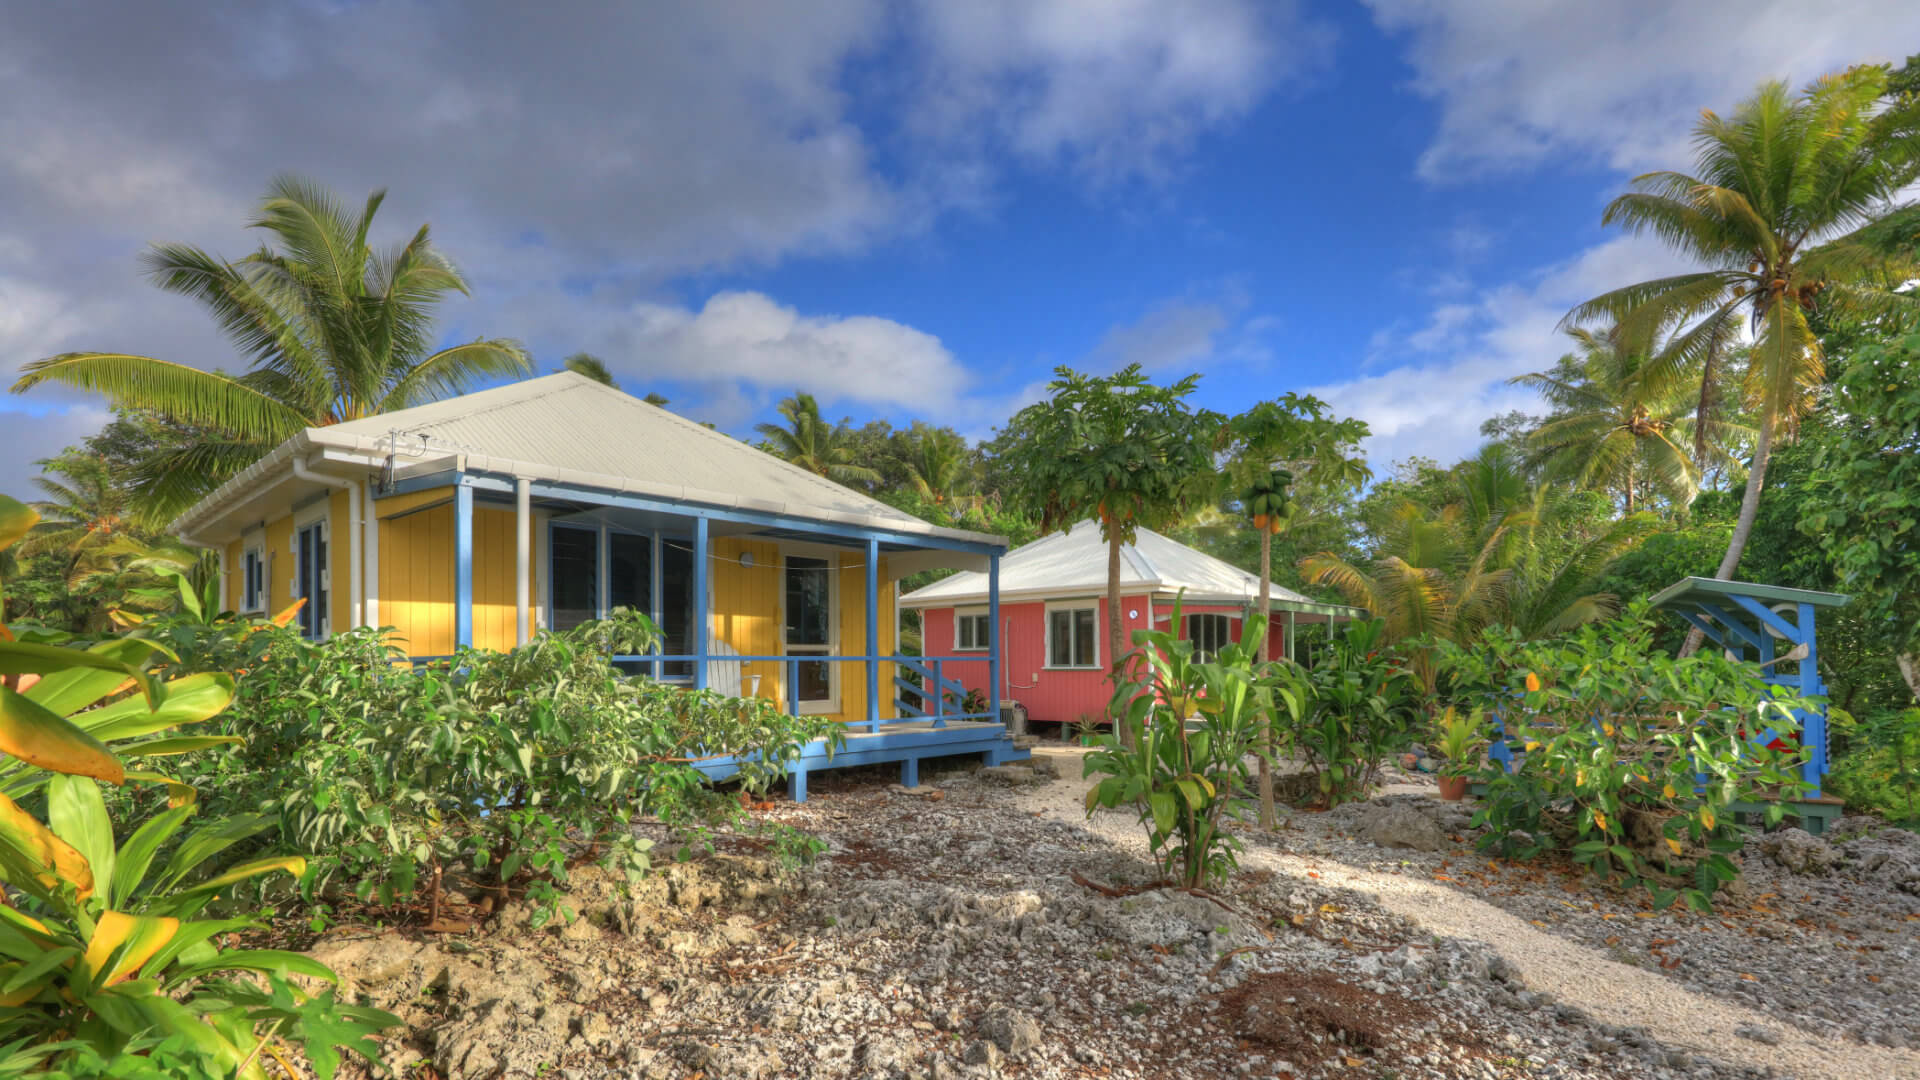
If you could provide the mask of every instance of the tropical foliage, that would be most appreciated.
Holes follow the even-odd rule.
[[[797,393],[779,403],[778,411],[785,424],[761,423],[755,429],[763,438],[763,447],[771,453],[820,476],[844,483],[864,483],[878,480],[878,474],[870,467],[856,463],[856,456],[849,443],[846,423],[832,424],[823,419],[816,400],[811,394]]]
[[[233,263],[187,244],[157,244],[146,255],[147,274],[160,288],[200,303],[225,334],[248,370],[236,375],[128,352],[70,352],[26,364],[13,388],[17,394],[49,382],[102,393],[116,406],[151,410],[205,432],[205,437],[180,442],[138,464],[134,481],[153,519],[166,519],[300,430],[404,408],[469,388],[482,379],[523,375],[531,369],[526,351],[513,340],[480,339],[442,348],[436,346],[432,309],[449,295],[466,292],[466,283],[449,259],[432,246],[427,225],[391,251],[375,249],[369,235],[385,194],[376,190],[356,213],[310,181],[285,175],[272,181],[252,225],[269,237],[263,248]]]
[[[1108,662],[1116,673],[1125,661],[1120,595],[1120,549],[1134,542],[1139,528],[1166,528],[1181,520],[1188,512],[1211,501],[1219,482],[1212,457],[1225,419],[1209,411],[1192,409],[1187,400],[1198,386],[1197,374],[1165,387],[1150,382],[1136,363],[1111,376],[1090,376],[1065,368],[1058,368],[1047,399],[1023,409],[1010,423],[1015,438],[1004,454],[1016,472],[1018,499],[1040,522],[1041,532],[1064,531],[1089,518],[1096,520],[1108,545]]]
[[[758,791],[783,775],[804,744],[821,737],[837,745],[842,728],[830,719],[789,716],[766,700],[688,691],[624,675],[609,658],[648,651],[658,637],[650,621],[625,611],[507,652],[464,650],[446,665],[409,673],[394,668],[401,652],[382,632],[355,630],[316,644],[280,628],[239,634],[187,620],[143,631],[178,646],[182,670],[243,667],[249,672],[221,726],[245,744],[230,753],[184,757],[179,776],[211,793],[214,807],[233,814],[261,814],[271,827],[253,845],[259,853],[313,852],[302,887],[309,900],[393,906],[422,898],[430,924],[437,916],[444,874],[455,869],[506,897],[523,892],[533,904],[535,926],[562,912],[560,896],[581,850],[595,852],[603,865],[632,879],[647,870],[650,855],[631,827],[641,814],[693,832],[737,817],[739,803],[714,793],[690,763],[698,757],[740,755],[745,786]]]
[[[167,733],[220,715],[234,696],[231,676],[210,672],[167,678],[155,672],[166,651],[151,641],[122,637],[87,649],[20,643],[0,626],[0,799],[0,874],[10,901],[0,905],[0,1039],[14,1071],[79,1058],[112,1058],[146,1048],[154,1039],[173,1040],[173,1053],[197,1060],[204,1072],[265,1078],[264,1053],[285,1061],[278,1039],[298,1044],[319,1076],[331,1078],[346,1047],[377,1060],[380,1048],[369,1036],[400,1022],[389,1014],[336,1002],[330,989],[314,995],[295,988],[291,976],[334,982],[328,968],[300,954],[266,949],[221,949],[215,940],[257,925],[248,917],[206,917],[222,895],[243,882],[306,870],[298,855],[220,866],[223,852],[265,827],[265,820],[247,814],[188,830],[199,807],[196,789],[155,771],[126,764],[196,752],[224,753],[233,736]],[[119,840],[102,785],[156,784],[168,792],[168,807]],[[0,549],[30,530],[36,515],[16,501],[0,496]],[[44,804],[44,820],[21,805],[23,798]],[[231,978],[234,972],[258,973],[258,981]]]
[[[1500,740],[1511,755],[1511,770],[1494,761],[1480,776],[1488,787],[1474,822],[1490,826],[1480,844],[1521,859],[1552,850],[1565,851],[1603,877],[1650,890],[1657,908],[1682,900],[1695,909],[1708,910],[1713,892],[1739,872],[1728,856],[1743,845],[1733,804],[1803,790],[1797,769],[1807,753],[1797,745],[1794,710],[1812,705],[1760,680],[1751,667],[1710,651],[1679,661],[1653,648],[1650,613],[1640,604],[1617,619],[1584,627],[1558,640],[1529,642],[1506,630],[1490,631],[1475,649],[1442,646],[1454,700],[1496,718]],[[1777,823],[1785,805],[1769,799],[1769,817]],[[1763,742],[1752,737],[1761,731],[1777,736]]]
[[[1697,153],[1692,172],[1660,171],[1642,175],[1606,209],[1602,222],[1653,235],[1700,264],[1702,269],[1618,288],[1574,308],[1569,321],[1610,320],[1630,340],[1649,339],[1668,327],[1678,330],[1645,364],[1642,378],[1657,388],[1691,375],[1698,387],[1697,424],[1708,424],[1719,361],[1745,331],[1754,335],[1742,392],[1757,426],[1745,497],[1717,577],[1731,577],[1753,526],[1772,445],[1815,406],[1825,358],[1811,318],[1819,310],[1855,318],[1909,320],[1920,313],[1920,300],[1896,288],[1916,272],[1912,253],[1886,249],[1864,233],[1920,173],[1920,99],[1886,96],[1888,70],[1866,65],[1821,79],[1797,95],[1780,82],[1768,82],[1726,117],[1707,109],[1695,129]]]
[[[1437,477],[1422,498],[1403,486],[1402,493],[1381,493],[1394,501],[1375,525],[1375,558],[1360,565],[1327,551],[1302,559],[1301,570],[1311,580],[1334,585],[1349,601],[1383,619],[1385,643],[1404,644],[1415,675],[1430,695],[1439,676],[1433,642],[1472,643],[1487,627],[1509,623],[1529,637],[1559,633],[1617,611],[1618,598],[1594,589],[1605,567],[1656,529],[1657,520],[1645,512],[1614,519],[1580,495],[1547,485],[1531,487],[1516,453],[1503,443],[1491,443],[1475,458]]]
[[[1382,759],[1406,745],[1420,713],[1415,697],[1419,688],[1400,658],[1384,647],[1385,623],[1379,619],[1349,623],[1309,667],[1283,666],[1280,673],[1298,707],[1285,713],[1276,710],[1272,718],[1276,750],[1299,760],[1311,775],[1321,804],[1329,806],[1364,797],[1375,783]]]
[[[1140,630],[1116,692],[1111,712],[1130,737],[1117,733],[1098,736],[1084,764],[1084,775],[1102,777],[1085,796],[1089,817],[1098,808],[1135,807],[1155,858],[1170,877],[1189,888],[1225,879],[1237,863],[1238,840],[1224,827],[1227,821],[1243,818],[1250,778],[1247,760],[1260,733],[1270,728],[1274,712],[1296,713],[1299,702],[1260,655],[1258,645],[1229,644],[1207,661],[1196,660],[1192,643],[1169,631]],[[1249,641],[1264,641],[1265,620],[1257,615],[1250,622]],[[1181,605],[1176,602],[1171,626],[1181,626]],[[1198,725],[1189,725],[1189,715],[1198,715]]]

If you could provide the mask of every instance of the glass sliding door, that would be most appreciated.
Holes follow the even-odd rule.
[[[554,631],[566,631],[598,617],[598,529],[557,524],[550,531],[549,589],[551,602],[550,626]]]
[[[607,614],[624,608],[652,618],[654,540],[652,535],[610,531],[607,535]],[[628,674],[651,674],[653,665],[645,662],[621,662],[615,665]]]
[[[297,595],[308,600],[297,615],[302,637],[316,641],[324,639],[327,633],[329,598],[327,571],[327,542],[325,522],[316,522],[298,530],[296,536],[296,579]]]
[[[693,557],[691,540],[682,538],[662,537],[660,543],[660,591],[657,620],[663,637],[664,652],[669,655],[693,655],[697,642],[693,635]],[[689,660],[665,664],[663,678],[692,680],[693,664]]]
[[[834,653],[835,612],[832,563],[829,559],[787,555],[784,562],[784,654],[790,656],[828,656]],[[804,713],[829,713],[838,711],[836,664],[828,661],[811,661],[798,664],[799,710]]]

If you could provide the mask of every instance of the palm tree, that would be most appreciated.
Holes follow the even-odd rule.
[[[911,433],[907,472],[917,492],[935,505],[943,507],[964,494],[964,489],[969,486],[970,455],[964,439],[952,430],[916,422]]]
[[[101,456],[71,450],[59,456],[35,461],[44,471],[32,481],[48,497],[30,504],[40,519],[19,546],[20,555],[58,554],[66,558],[70,575],[92,555],[104,551],[132,528],[130,494]]]
[[[603,362],[598,357],[586,352],[575,352],[564,359],[562,370],[574,372],[607,386],[616,386],[615,380]]]
[[[1618,326],[1596,329],[1579,326],[1566,328],[1578,351],[1564,356],[1553,370],[1516,376],[1510,382],[1538,389],[1555,411],[1526,438],[1534,459],[1550,476],[1570,478],[1582,487],[1616,489],[1622,493],[1625,513],[1632,514],[1642,497],[1637,478],[1645,470],[1671,499],[1684,506],[1698,490],[1700,471],[1685,444],[1686,432],[1698,423],[1670,380],[1653,379],[1645,350],[1631,347]]]
[[[874,483],[880,478],[875,469],[853,464],[853,450],[845,444],[845,427],[829,424],[822,419],[817,402],[811,394],[797,393],[779,403],[778,412],[787,422],[787,426],[771,423],[760,423],[755,429],[766,441],[766,449],[777,456],[816,474],[841,483]]]
[[[106,394],[116,406],[150,409],[179,422],[215,430],[220,436],[163,452],[144,463],[134,483],[157,517],[178,511],[300,430],[395,410],[463,391],[482,379],[525,375],[531,368],[527,352],[514,340],[485,339],[434,349],[432,308],[449,294],[468,291],[453,264],[430,244],[428,227],[422,225],[407,242],[385,253],[369,247],[368,234],[385,192],[375,191],[355,216],[323,189],[293,176],[274,179],[251,226],[267,232],[269,244],[231,264],[188,244],[158,244],[143,257],[149,275],[159,287],[202,303],[249,367],[245,374],[233,375],[141,355],[112,352],[67,353],[27,364],[13,388],[17,394],[49,381]]]
[[[1385,640],[1398,643],[1425,637],[1470,645],[1488,625],[1507,623],[1527,636],[1545,636],[1617,612],[1618,598],[1591,589],[1608,565],[1657,529],[1657,519],[1642,512],[1609,523],[1594,535],[1584,535],[1569,497],[1547,485],[1528,488],[1510,447],[1494,442],[1453,471],[1454,498],[1436,511],[1405,498],[1392,509],[1370,565],[1357,565],[1326,551],[1300,560],[1301,573],[1312,583],[1330,585],[1385,622]],[[1416,675],[1430,694],[1437,678],[1437,653],[1418,645],[1408,651]]]
[[[1745,330],[1755,338],[1744,392],[1758,425],[1741,511],[1716,577],[1729,579],[1750,536],[1774,438],[1793,432],[1825,370],[1820,345],[1808,322],[1809,311],[1824,305],[1868,315],[1907,314],[1920,310],[1920,300],[1892,290],[1914,274],[1910,259],[1863,242],[1862,232],[1920,172],[1920,98],[1881,99],[1888,82],[1885,67],[1861,67],[1821,79],[1796,97],[1781,82],[1767,82],[1726,119],[1708,110],[1694,129],[1697,152],[1693,174],[1665,171],[1640,175],[1604,212],[1603,224],[1619,224],[1636,233],[1650,232],[1703,265],[1701,270],[1640,283],[1607,293],[1573,309],[1569,323],[1609,317],[1634,335],[1669,326],[1683,327],[1647,365],[1654,382],[1690,369],[1699,373],[1696,440],[1705,440],[1718,358]]]

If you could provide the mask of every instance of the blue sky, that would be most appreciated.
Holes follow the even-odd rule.
[[[1137,359],[1164,380],[1201,371],[1203,404],[1226,411],[1291,390],[1313,391],[1374,425],[1376,465],[1415,453],[1449,459],[1472,451],[1481,419],[1532,402],[1504,379],[1554,362],[1558,316],[1586,295],[1676,266],[1657,244],[1600,230],[1599,209],[1634,171],[1687,164],[1687,130],[1701,107],[1728,108],[1766,76],[1800,82],[1851,62],[1898,59],[1883,43],[1920,43],[1920,6],[1875,3],[1618,3],[1248,0],[833,0],[791,5],[565,5],[532,17],[519,5],[312,3],[201,11],[84,4],[15,13],[0,52],[0,306],[0,368],[71,349],[127,349],[210,367],[232,360],[195,308],[142,283],[135,258],[150,240],[188,240],[237,256],[252,243],[240,225],[269,175],[298,170],[355,199],[381,185],[392,192],[380,219],[390,241],[424,220],[473,281],[474,295],[446,308],[448,335],[520,337],[548,369],[579,348],[599,353],[634,392],[661,391],[686,413],[742,434],[796,387],[816,392],[831,415],[945,422],[980,437],[1041,391],[1055,364],[1106,370]],[[22,491],[33,461],[99,425],[99,400],[53,388],[0,399],[0,491]]]

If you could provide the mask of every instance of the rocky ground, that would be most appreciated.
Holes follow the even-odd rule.
[[[744,847],[664,870],[629,897],[589,871],[571,896],[584,917],[569,927],[531,930],[517,905],[468,935],[338,933],[313,950],[348,976],[348,990],[407,1016],[414,1034],[393,1064],[421,1058],[441,1078],[553,1075],[765,1080],[776,1077],[1595,1077],[1920,1076],[1920,1055],[1881,1046],[1914,1037],[1913,902],[1895,865],[1913,853],[1901,837],[1850,834],[1837,848],[1793,844],[1798,874],[1753,851],[1747,906],[1711,917],[1644,914],[1633,897],[1607,895],[1547,867],[1510,867],[1471,853],[1458,809],[1417,791],[1330,814],[1295,813],[1276,837],[1248,836],[1242,870],[1216,894],[1135,888],[1157,877],[1130,816],[1104,813],[1088,823],[1077,807],[1083,783],[1046,777],[1043,767],[941,775],[912,793],[876,777],[821,776],[807,805],[779,804],[774,815],[826,838],[831,850],[812,868],[785,875]],[[1625,972],[1626,999],[1582,1003],[1581,982],[1557,977],[1581,958]],[[1690,1038],[1670,1021],[1702,1011],[1707,1021],[1755,1030]],[[1431,919],[1403,885],[1442,900]],[[1678,996],[1682,1009],[1653,1002],[1661,992]],[[1513,926],[1485,934],[1490,915]]]

